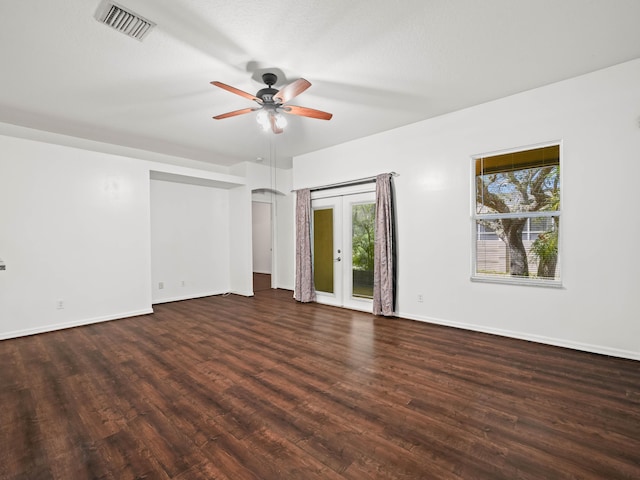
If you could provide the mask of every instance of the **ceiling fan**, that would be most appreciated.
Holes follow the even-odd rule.
[[[282,133],[287,121],[282,113],[290,114],[318,119],[327,120],[332,119],[332,114],[318,110],[299,106],[285,104],[303,92],[311,86],[310,82],[303,78],[298,79],[279,90],[271,87],[277,82],[277,76],[272,73],[263,73],[262,80],[268,86],[260,90],[254,95],[217,81],[212,81],[211,84],[256,102],[260,106],[251,108],[246,108],[218,115],[213,118],[218,120],[258,111],[257,120],[264,130],[270,129],[276,134]]]

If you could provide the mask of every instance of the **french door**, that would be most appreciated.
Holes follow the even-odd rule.
[[[317,300],[320,303],[368,311],[372,309],[373,287],[373,266],[375,211],[375,191],[370,191],[329,197],[312,199],[312,242],[314,278]]]

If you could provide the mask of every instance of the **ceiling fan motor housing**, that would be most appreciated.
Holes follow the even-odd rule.
[[[269,87],[268,88],[264,88],[260,90],[256,93],[256,97],[260,98],[263,102],[264,103],[274,103],[273,101],[273,97],[279,90]]]
[[[264,103],[273,103],[273,97],[279,90],[271,88],[277,81],[277,75],[270,73],[264,73],[262,76],[263,81],[268,87],[262,89],[257,92],[256,97],[260,98]]]

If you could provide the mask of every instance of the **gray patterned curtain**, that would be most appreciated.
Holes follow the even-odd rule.
[[[376,202],[375,223],[374,264],[373,313],[376,315],[393,316],[394,312],[394,244],[393,231],[394,221],[393,216],[391,174],[379,174],[376,178]]]
[[[294,295],[294,299],[301,302],[312,302],[316,300],[316,295],[313,280],[313,274],[311,244],[311,196],[309,188],[296,191],[296,265]]]

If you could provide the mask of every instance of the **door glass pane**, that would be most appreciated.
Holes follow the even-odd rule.
[[[334,293],[334,285],[333,281],[334,277],[333,244],[333,208],[317,209],[313,211],[313,265],[315,289],[322,292]]]
[[[352,205],[352,279],[353,282],[352,287],[353,296],[360,298],[373,298],[374,260],[374,249],[375,207],[375,203],[367,203],[365,204],[356,204]]]

